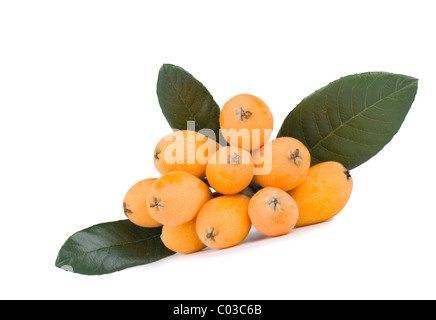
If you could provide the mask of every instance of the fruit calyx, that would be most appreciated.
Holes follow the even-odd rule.
[[[214,228],[209,228],[206,233],[205,238],[210,242],[215,241],[215,237],[218,233],[216,229]]]
[[[282,199],[275,197],[271,197],[267,199],[267,202],[269,206],[272,210],[279,210],[280,212],[281,208],[280,203],[282,203]]]
[[[240,162],[240,158],[237,152],[233,152],[230,156],[228,160],[228,163],[231,164],[239,164]]]
[[[123,208],[125,216],[128,217],[131,213],[132,215],[132,212],[129,206],[127,205],[129,204],[123,203]]]
[[[152,201],[151,200],[150,207],[155,209],[159,211],[162,211],[164,207],[164,202],[159,199],[159,198],[155,197]]]
[[[289,154],[289,159],[297,165],[300,166],[302,163],[302,158],[299,149],[293,149]]]
[[[154,151],[154,158],[155,160],[159,160],[160,158],[160,150],[156,149]]]
[[[245,107],[240,107],[242,108],[236,109],[237,118],[240,120],[245,121],[246,121],[252,116],[252,112],[250,111]]]

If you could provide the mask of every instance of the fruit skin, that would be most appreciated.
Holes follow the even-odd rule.
[[[267,187],[259,191],[251,198],[248,209],[248,213],[253,226],[260,232],[268,236],[280,236],[289,233],[295,226],[297,222],[299,214],[299,210],[296,201],[286,192],[278,188],[272,187]]]
[[[183,224],[176,226],[164,225],[162,229],[161,239],[165,246],[169,249],[175,252],[179,253],[188,254],[200,251],[201,250],[206,247],[203,243],[199,238],[196,231],[196,220],[194,219]]]
[[[208,201],[201,209],[196,220],[196,227],[197,233],[201,241],[207,246],[211,248],[222,249],[231,247],[237,245],[245,239],[251,228],[251,222],[248,215],[248,206],[250,198],[241,194],[235,195],[221,196]]]
[[[131,187],[126,194],[124,198],[123,205],[123,209],[126,216],[130,221],[139,226],[149,228],[158,227],[162,225],[151,217],[147,209],[146,200],[146,194],[149,189],[153,183],[158,179],[156,178],[149,178],[138,182]]]
[[[254,164],[251,155],[248,151],[232,146],[220,148],[209,160],[206,169],[206,176],[210,186],[218,192],[224,195],[229,195],[238,193],[247,187],[253,179],[254,171]]]
[[[212,193],[207,185],[202,181],[196,177],[188,173],[180,171],[176,171],[165,174],[154,182],[146,194],[146,202],[148,211],[152,218],[164,225],[179,225],[187,222],[195,218],[199,210],[208,200],[212,198]]]
[[[346,205],[350,197],[353,186],[353,180],[348,171],[340,163],[332,161],[327,161],[316,165],[310,168],[309,173],[305,181],[299,186],[288,193],[296,200],[299,210],[299,218],[296,226],[299,227],[322,222],[327,220],[338,214]]]
[[[163,175],[170,172],[179,171],[183,171],[191,174],[199,178],[205,177],[205,173],[207,161],[212,154],[219,148],[219,144],[200,133],[193,131],[183,130],[181,131],[177,131],[166,136],[159,141],[154,151],[154,164],[159,173]]]
[[[263,187],[276,187],[288,191],[300,185],[305,179],[309,170],[311,159],[310,153],[303,143],[296,139],[288,137],[280,137],[269,142],[252,154],[255,165],[255,181]]]
[[[248,150],[254,150],[259,148],[268,141],[272,133],[274,121],[272,113],[266,103],[256,96],[248,94],[240,94],[235,96],[226,102],[223,107],[220,114],[220,126],[222,134],[229,144]]]

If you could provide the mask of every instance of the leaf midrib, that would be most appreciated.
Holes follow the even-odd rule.
[[[195,119],[195,114],[193,114],[192,110],[189,108],[187,103],[182,97],[178,90],[176,89],[175,82],[174,84],[171,80],[171,77],[169,76],[167,68],[164,69],[168,81],[173,89],[176,93],[179,99],[182,103],[184,107],[188,110],[190,116],[193,120],[195,123],[196,129],[198,126],[197,122]]]
[[[344,122],[341,121],[341,124],[335,129],[330,132],[330,133],[320,140],[313,146],[309,148],[309,152],[313,150],[320,145],[324,141],[329,138],[333,135],[340,129],[344,126],[363,113],[372,108],[382,101],[389,98],[393,95],[398,93],[416,84],[417,80],[414,80],[414,81],[400,89],[395,91],[379,100],[371,105],[366,107],[358,113],[353,116]]]
[[[147,238],[134,241],[125,242],[123,243],[119,243],[112,245],[98,248],[88,251],[81,251],[81,255],[83,256],[91,254],[99,251],[108,249],[122,246],[127,245],[144,242],[160,237],[160,234],[156,234],[158,235],[151,236]],[[60,262],[68,261],[71,258],[68,258],[61,261]]]

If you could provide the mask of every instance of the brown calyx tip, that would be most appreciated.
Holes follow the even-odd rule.
[[[251,117],[253,113],[250,111],[245,107],[240,107],[242,108],[236,109],[237,118],[240,120],[245,121],[246,121]]]
[[[209,228],[206,233],[205,238],[208,240],[206,241],[212,242],[210,241],[215,241],[215,237],[218,233],[216,229],[214,228]]]
[[[350,171],[345,169],[344,174],[346,175],[347,179],[350,179],[351,177]]]
[[[160,152],[161,154],[160,150],[156,149],[154,151],[154,158],[155,160],[159,160],[160,158]]]
[[[280,202],[281,203],[282,203],[282,199],[275,197],[271,197],[267,199],[267,202],[269,206],[272,210],[281,210]]]
[[[296,165],[300,166],[302,163],[302,158],[299,149],[293,149],[289,154],[289,159],[295,163]]]
[[[230,156],[228,160],[228,163],[231,164],[239,164],[240,162],[240,158],[237,152],[233,152]]]
[[[164,202],[159,199],[159,198],[155,197],[152,201],[151,200],[150,207],[155,209],[159,211],[162,211],[164,207]]]
[[[123,203],[123,208],[125,216],[128,217],[131,213],[132,215],[132,212],[129,206],[125,203]]]

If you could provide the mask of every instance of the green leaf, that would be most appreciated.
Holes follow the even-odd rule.
[[[211,129],[215,136],[206,135],[218,141],[219,137],[219,125],[220,108],[204,85],[196,79],[188,72],[182,68],[171,64],[164,64],[159,71],[157,86],[157,94],[160,106],[163,113],[168,122],[173,129],[184,130],[188,129],[187,122],[191,121],[195,122],[195,128],[190,129],[198,132],[204,129]]]
[[[288,115],[278,133],[278,137],[286,136],[296,138],[305,144],[311,153],[312,159],[312,165],[326,161],[337,161],[343,164],[347,169],[352,169],[362,164],[378,153],[393,137],[399,130],[414,100],[417,90],[418,80],[408,76],[383,72],[370,72],[343,77],[318,90],[299,103]]]
[[[57,257],[55,265],[60,268],[77,273],[88,275],[100,275],[122,270],[131,267],[145,264],[153,262],[174,254],[174,253],[165,247],[160,239],[161,231],[162,227],[152,228],[142,228],[135,225],[128,220],[123,220],[119,221],[111,222],[96,225],[76,233],[69,238],[62,247]]]

